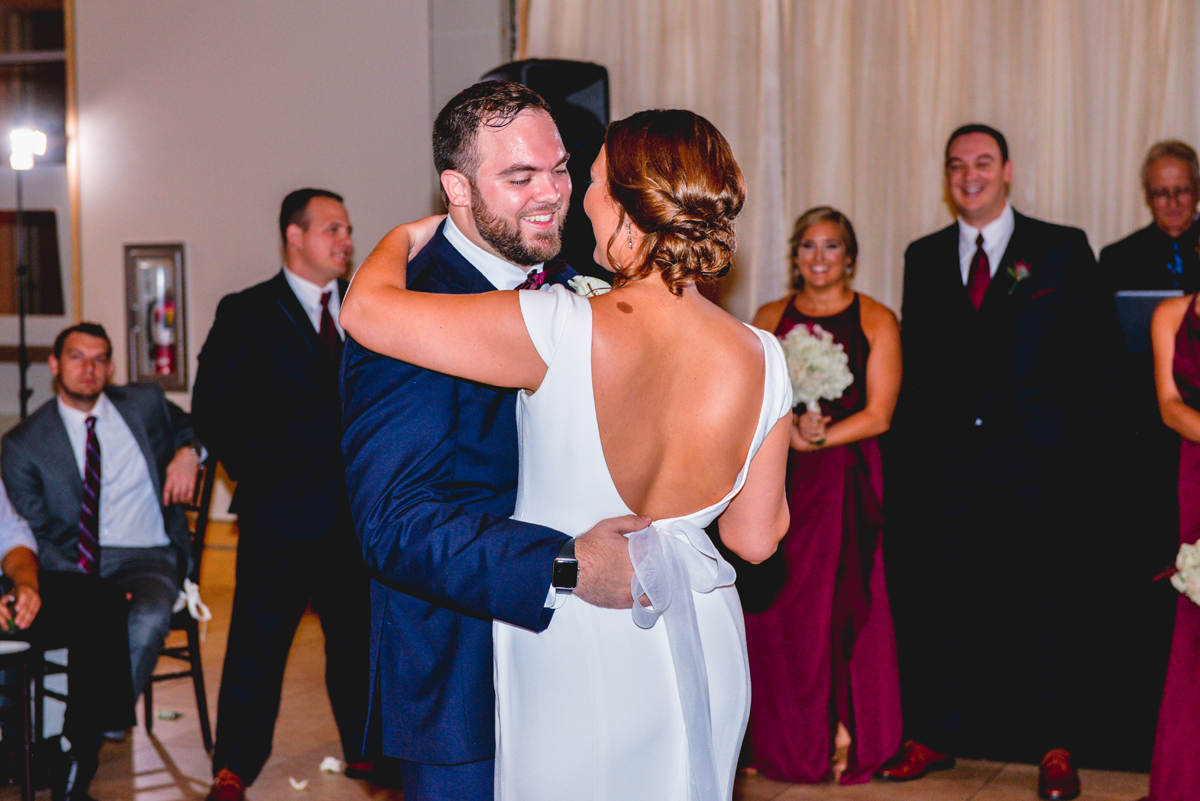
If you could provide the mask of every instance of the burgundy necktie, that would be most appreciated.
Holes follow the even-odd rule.
[[[977,249],[971,261],[968,273],[967,288],[970,301],[977,311],[981,306],[991,279],[990,265],[988,257],[984,249],[984,239],[981,232],[976,239]]]
[[[560,259],[553,260],[542,269],[536,272],[529,273],[524,281],[514,289],[521,290],[537,290],[561,272],[565,266],[565,262]]]
[[[99,543],[99,507],[101,476],[101,458],[99,442],[95,430],[97,418],[89,415],[86,419],[87,433],[85,452],[84,477],[78,540],[78,564],[84,572],[90,575],[97,575],[99,571],[100,550]]]
[[[320,321],[319,336],[336,362],[341,360],[343,343],[338,333],[328,306],[332,292],[326,290],[321,297],[321,305],[322,309]]]
[[[547,279],[546,270],[543,269],[529,274],[523,282],[514,289],[519,290],[535,290],[540,289]]]

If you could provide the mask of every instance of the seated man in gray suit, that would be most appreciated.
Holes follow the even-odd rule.
[[[192,498],[200,458],[188,415],[169,401],[154,383],[109,386],[113,371],[111,342],[101,325],[82,322],[59,333],[49,360],[57,395],[0,439],[0,472],[15,510],[28,522],[36,538],[43,574],[56,571],[91,575],[116,584],[129,598],[128,628],[134,699],[140,695],[153,672],[191,556],[189,529],[181,503]]]

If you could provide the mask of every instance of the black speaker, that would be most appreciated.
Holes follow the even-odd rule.
[[[588,185],[590,168],[602,145],[609,118],[608,69],[597,64],[564,60],[531,59],[502,65],[482,76],[481,80],[505,80],[523,84],[538,92],[549,104],[570,158],[568,167],[573,189],[564,229],[562,255],[578,272],[608,278],[608,272],[594,263],[595,240],[590,223],[583,210],[583,199]]]

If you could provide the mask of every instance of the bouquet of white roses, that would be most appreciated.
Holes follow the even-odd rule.
[[[1194,544],[1181,544],[1175,563],[1175,571],[1170,577],[1170,581],[1175,588],[1195,603],[1200,605],[1200,543]]]
[[[848,357],[842,345],[833,341],[833,336],[818,325],[796,325],[781,339],[796,404],[805,403],[807,411],[820,413],[819,401],[839,399],[844,391],[853,384],[853,376],[849,368]]]

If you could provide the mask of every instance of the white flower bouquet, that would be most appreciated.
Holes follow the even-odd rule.
[[[579,275],[572,278],[567,281],[568,286],[577,294],[586,297],[595,297],[606,293],[612,289],[611,285],[601,279],[585,275]]]
[[[781,338],[793,391],[797,407],[802,401],[810,412],[820,412],[819,400],[833,400],[841,397],[844,391],[853,384],[853,376],[849,368],[848,357],[842,345],[833,341],[833,336],[818,325],[797,325]]]
[[[1181,544],[1175,563],[1175,571],[1170,576],[1171,583],[1179,592],[1185,595],[1196,604],[1200,605],[1200,543],[1194,544]]]

